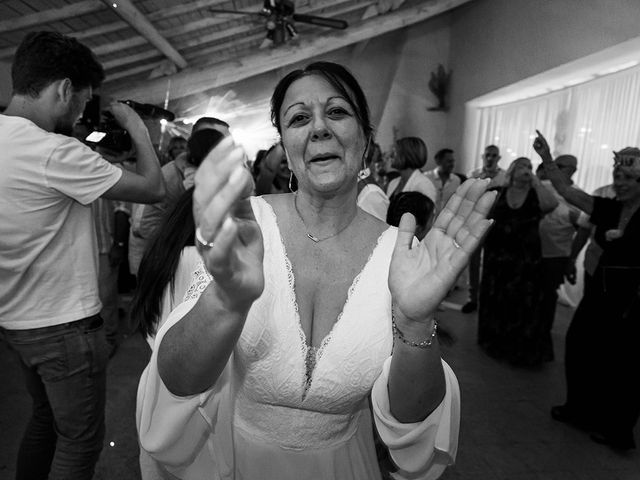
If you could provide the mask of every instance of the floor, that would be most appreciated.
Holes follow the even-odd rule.
[[[444,473],[441,480],[640,480],[640,451],[636,450],[623,454],[592,442],[586,434],[554,421],[549,416],[549,406],[563,402],[564,391],[562,358],[563,340],[572,312],[571,308],[559,306],[553,333],[557,360],[538,370],[522,370],[496,361],[482,353],[475,344],[476,314],[463,315],[458,306],[464,301],[465,292],[457,290],[448,299],[438,319],[458,338],[453,346],[444,348],[444,356],[458,376],[462,395],[462,418],[457,462]],[[138,334],[126,337],[108,367],[107,431],[105,446],[95,474],[95,480],[139,480],[138,451],[134,422],[135,400],[138,378],[149,357],[148,346]],[[20,437],[30,412],[30,400],[24,389],[15,360],[5,344],[0,342],[0,463],[0,479],[13,479],[14,463]],[[640,444],[640,429],[636,427],[636,439]]]

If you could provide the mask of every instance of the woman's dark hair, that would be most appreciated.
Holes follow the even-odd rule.
[[[222,133],[213,129],[203,129],[195,132],[190,136],[187,142],[187,161],[194,166],[199,166],[207,155],[224,137]]]
[[[427,148],[423,140],[417,137],[405,137],[396,141],[395,146],[396,153],[395,154],[397,158],[395,164],[396,168],[400,170],[408,168],[417,169],[421,168],[427,163]]]
[[[281,135],[280,111],[286,94],[292,83],[306,76],[316,75],[325,79],[349,104],[353,109],[367,141],[373,136],[373,128],[371,124],[369,109],[365,95],[355,77],[343,66],[335,63],[327,62],[315,62],[302,69],[294,70],[287,75],[277,84],[271,99],[271,121]]]
[[[397,227],[403,214],[409,212],[416,218],[416,224],[424,228],[432,217],[435,205],[431,199],[422,193],[413,191],[406,191],[393,196],[390,202],[387,214],[386,222],[390,225]]]
[[[89,48],[75,39],[55,32],[45,31],[27,33],[15,53],[11,71],[12,79],[13,93],[37,98],[42,90],[55,81],[67,78],[71,81],[72,86],[75,91],[90,87],[98,88],[105,77],[103,68]]]
[[[167,213],[151,239],[139,266],[138,275],[138,283],[132,303],[131,312],[131,317],[137,324],[140,331],[146,336],[155,334],[158,321],[160,317],[163,297],[166,287],[170,286],[172,295],[175,287],[174,279],[182,251],[185,247],[194,245],[195,225],[192,212],[194,186],[185,192],[179,199],[174,208]]]

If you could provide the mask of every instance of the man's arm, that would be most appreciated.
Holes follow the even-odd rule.
[[[591,214],[593,210],[593,197],[579,189],[571,188],[571,183],[559,169],[556,163],[553,161],[547,141],[541,133],[536,130],[538,135],[534,141],[534,149],[540,156],[544,165],[545,173],[555,189],[565,200],[586,213]]]
[[[149,136],[148,130],[138,115],[128,106],[119,102],[113,102],[110,108],[119,124],[125,128],[131,137],[137,153],[136,173],[124,169],[120,180],[102,195],[103,198],[141,203],[154,203],[163,199],[165,194],[165,186],[159,162]]]

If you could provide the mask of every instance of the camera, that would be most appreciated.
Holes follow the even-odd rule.
[[[100,114],[100,96],[94,95],[90,102],[88,102],[80,122],[93,130],[85,139],[86,142],[95,146],[99,146],[117,153],[128,152],[132,147],[131,137],[128,132],[120,125],[109,111],[103,111]],[[130,107],[144,119],[174,121],[175,115],[171,112],[151,104],[138,103],[132,100],[118,100]]]

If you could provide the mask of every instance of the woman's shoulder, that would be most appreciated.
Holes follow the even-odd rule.
[[[385,238],[392,239],[395,245],[395,238],[397,235],[397,228],[389,225],[385,222],[379,219],[363,210],[360,211],[362,226],[360,230],[362,236],[361,239],[364,244],[380,243]]]

